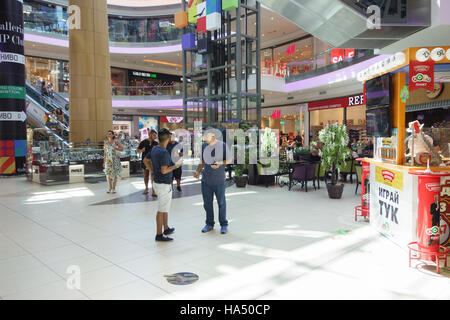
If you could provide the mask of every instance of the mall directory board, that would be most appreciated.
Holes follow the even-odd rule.
[[[26,132],[26,121],[25,98],[26,93],[25,84],[24,28],[23,17],[23,4],[21,0],[2,0],[0,8],[0,123],[0,175],[13,175],[25,172],[26,153],[27,149]]]

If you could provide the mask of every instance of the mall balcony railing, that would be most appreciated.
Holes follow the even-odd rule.
[[[109,41],[113,42],[134,43],[153,43],[175,41],[180,41],[183,30],[175,28],[174,21],[174,15],[166,16],[146,18],[126,18],[122,17],[108,16]],[[69,32],[67,24],[68,14],[66,6],[59,6],[55,7],[41,2],[30,0],[24,1],[24,28],[39,33],[68,37]]]
[[[112,86],[112,96],[141,96],[152,97],[156,98],[160,96],[178,97],[182,96],[183,89],[183,85],[172,85],[166,86],[160,85],[162,86],[153,86],[149,87],[137,86]],[[188,96],[192,95],[194,91],[194,87],[188,84],[187,91]]]
[[[266,62],[262,61],[262,75],[266,75],[285,78],[286,82],[291,82],[308,78],[334,71],[363,61],[373,57],[375,52],[371,49],[355,49],[354,56],[345,58],[345,54],[340,60],[339,56],[333,57],[333,49],[329,49],[311,57],[287,63],[280,63]],[[333,58],[339,60],[334,62]]]

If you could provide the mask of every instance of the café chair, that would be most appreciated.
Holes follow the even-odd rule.
[[[353,183],[353,175],[355,172],[354,160],[353,158],[351,159],[346,159],[344,166],[340,172],[340,173],[344,173],[349,175],[350,177],[350,182]]]
[[[306,166],[303,165],[299,166],[295,166],[291,175],[289,187],[289,191],[291,190],[292,186],[292,182],[301,183],[302,183],[302,187],[303,187],[306,176]]]
[[[315,173],[317,165],[318,164],[312,163],[307,165],[303,167],[305,167],[305,180],[304,178],[305,191],[308,192],[308,182],[311,181],[313,182],[314,189],[317,190],[315,184]]]
[[[318,162],[317,164],[316,162],[315,173],[315,178],[317,181],[318,188],[320,191],[320,179],[323,179],[326,185],[326,172],[324,168],[321,163],[322,162]]]

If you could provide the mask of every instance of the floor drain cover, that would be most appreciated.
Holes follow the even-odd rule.
[[[171,275],[166,275],[165,277],[170,284],[177,285],[187,285],[195,283],[199,278],[199,276],[193,273],[185,272],[181,272],[183,273],[178,273]]]

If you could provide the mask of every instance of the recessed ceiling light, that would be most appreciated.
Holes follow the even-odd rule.
[[[274,17],[271,17],[271,20],[274,20]]]

